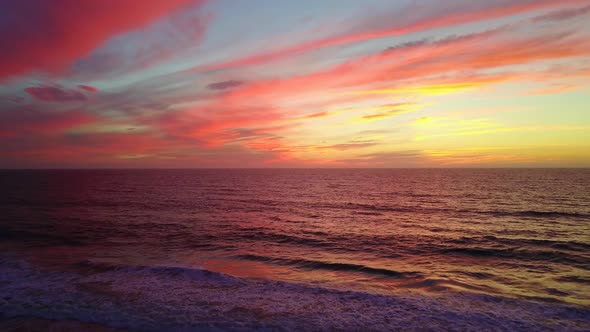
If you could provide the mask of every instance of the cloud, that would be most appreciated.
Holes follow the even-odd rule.
[[[168,135],[185,140],[189,140],[201,147],[206,148],[218,147],[236,140],[248,129],[255,130],[257,134],[266,133],[269,129],[263,130],[263,126],[277,126],[285,116],[276,109],[261,106],[253,107],[242,105],[227,104],[220,100],[215,100],[201,106],[155,116],[144,120],[146,124],[156,127]]]
[[[333,114],[333,112],[325,111],[320,111],[322,112],[318,112],[307,115],[302,118],[305,119],[312,119],[323,118],[329,116]]]
[[[84,90],[88,92],[95,93],[99,92],[97,91],[99,90],[95,87],[90,86],[86,85],[78,85],[78,88]]]
[[[500,134],[510,132],[531,132],[540,131],[544,132],[551,131],[586,131],[590,130],[590,126],[586,126],[582,125],[578,126],[574,125],[546,125],[542,126],[529,126],[507,127],[502,127],[498,126],[495,128],[485,129],[472,129],[464,131],[452,131],[439,134],[416,136],[417,141],[435,138],[463,136],[479,135]]]
[[[317,147],[317,149],[326,149],[342,151],[358,149],[360,149],[377,145],[377,142],[371,141],[367,141],[365,142],[353,142],[337,144],[325,146]]]
[[[422,167],[429,164],[431,160],[427,154],[420,150],[404,150],[400,151],[390,151],[366,154],[362,154],[355,158],[340,160],[340,163],[345,166],[362,167],[370,166],[371,167]]]
[[[115,36],[93,51],[85,56],[76,60],[68,69],[66,74],[78,81],[104,80],[109,78],[120,79],[124,76],[143,73],[151,70],[155,70],[161,65],[165,65],[175,61],[183,60],[188,55],[198,50],[213,16],[201,10],[203,1],[190,1],[196,5],[184,7],[158,19],[144,28],[131,30],[125,33]]]
[[[464,92],[467,102],[472,97],[497,97],[489,105],[495,115],[501,111],[495,106],[503,92],[488,87],[494,84],[522,81],[521,89],[542,86],[550,87],[537,93],[554,93],[582,86],[568,79],[576,75],[581,82],[589,68],[582,58],[590,56],[590,43],[586,32],[573,25],[548,25],[539,20],[530,19],[532,11],[547,12],[579,2],[493,0],[482,2],[459,0],[444,11],[436,1],[428,5],[416,2],[395,16],[383,14],[368,22],[358,15],[347,25],[338,26],[339,31],[322,35],[329,37],[275,49],[266,41],[283,39],[283,46],[291,40],[283,35],[258,35],[260,31],[252,31],[263,45],[250,57],[243,51],[253,39],[244,38],[242,45],[224,45],[214,34],[201,45],[201,12],[187,13],[186,31],[170,22],[179,12],[161,2],[162,11],[139,23],[120,28],[106,36],[104,27],[93,27],[103,36],[99,38],[90,33],[93,46],[71,45],[49,30],[47,44],[16,31],[37,46],[19,46],[0,57],[8,59],[20,49],[40,57],[27,62],[20,73],[58,70],[75,62],[57,81],[65,85],[45,85],[23,88],[22,82],[47,82],[47,77],[27,77],[4,90],[0,102],[0,145],[4,151],[9,149],[15,159],[35,165],[35,160],[96,165],[181,166],[307,165],[396,166],[435,165],[443,156],[428,153],[427,144],[438,143],[427,139],[453,135],[487,135],[493,138],[500,128],[475,128],[446,132],[408,126],[408,116],[393,117],[404,112],[419,111],[415,117],[442,117],[449,112],[446,95]],[[31,24],[41,31],[51,25],[79,29],[80,19],[52,14],[58,9],[52,9],[46,14],[36,13],[40,16],[74,20],[62,25],[42,19]],[[510,24],[479,33],[486,25],[472,25],[450,30],[441,28],[502,17],[492,25]],[[59,10],[69,10],[78,6],[92,6],[95,0],[81,1],[55,0],[67,5]],[[17,26],[18,20],[7,22],[0,12],[0,47],[9,26]],[[400,34],[405,37],[376,41],[345,49],[336,47]],[[234,59],[226,62],[206,64],[220,54],[233,54]],[[275,60],[287,62],[253,68],[242,68]],[[573,13],[564,11],[552,19],[568,19]],[[76,39],[84,34],[67,30],[64,34]],[[503,19],[514,14],[524,14],[520,21]],[[184,43],[187,31],[195,31],[195,38]],[[565,83],[554,88],[549,81],[556,78]],[[227,72],[208,72],[206,68],[233,69]],[[204,62],[198,71],[181,70]],[[47,48],[48,57],[44,59],[41,45],[54,45]],[[53,8],[54,2],[39,2],[40,6]],[[98,19],[92,16],[86,18],[89,24]],[[101,93],[94,87],[80,82],[99,85]],[[61,45],[74,50],[56,50]],[[391,150],[414,148],[411,152]],[[0,74],[6,62],[0,60]],[[507,123],[507,128],[515,128],[519,125]],[[410,33],[423,31],[418,38]],[[71,105],[85,107],[73,111]],[[322,52],[300,55],[325,48]],[[460,30],[466,35],[452,35]]]
[[[20,96],[0,96],[0,103],[2,102],[6,102],[14,104],[19,104],[24,102],[25,100],[25,98]]]
[[[13,133],[9,136],[18,136],[27,135],[31,132],[46,134],[57,134],[61,133],[65,130],[79,126],[98,122],[99,120],[96,116],[77,110],[72,110],[60,112],[44,110],[30,106],[23,105],[21,106],[15,106],[9,109],[0,112],[0,131],[7,133],[8,132]]]
[[[139,28],[185,5],[196,2],[191,0],[121,0],[115,1],[93,0],[56,0],[52,1],[40,0],[3,0],[0,7],[0,79],[26,73],[34,70],[47,71],[61,70],[75,60],[85,55],[115,35]]]
[[[281,125],[287,123],[312,125],[315,120],[329,121],[329,117],[348,112],[362,112],[355,120],[366,122],[387,118],[402,113],[420,109],[421,105],[401,96],[427,96],[453,93],[492,84],[531,76],[530,72],[519,74],[518,69],[512,68],[508,71],[497,70],[501,67],[587,54],[590,49],[588,42],[566,32],[559,31],[511,36],[511,31],[517,31],[521,26],[513,26],[484,32],[407,44],[382,52],[357,57],[348,61],[309,73],[278,79],[252,79],[198,101],[198,106],[169,112],[151,120],[150,124],[170,136],[185,140],[190,140],[201,149],[215,149],[222,146],[236,144],[257,151],[282,151],[285,156],[293,156],[292,139]],[[399,94],[399,101],[388,99],[389,103],[378,106],[367,106],[373,100],[385,100],[374,91],[382,91],[384,95]],[[342,143],[331,146],[333,150],[345,151],[364,146]],[[262,135],[254,134],[252,129],[263,126],[271,128]],[[297,149],[300,156],[312,151],[312,149]],[[372,91],[371,94],[359,95],[363,91]],[[350,105],[338,109],[335,105]],[[377,87],[364,90],[358,87]],[[492,73],[483,72],[491,69],[496,70]],[[223,81],[221,86],[225,87],[228,81]]]
[[[244,84],[244,82],[235,80],[230,80],[226,81],[223,81],[209,84],[207,87],[212,90],[225,90],[235,88]]]
[[[539,16],[534,18],[533,21],[537,21],[554,22],[567,20],[578,17],[586,15],[590,12],[590,6],[586,6],[584,7],[563,9]]]
[[[525,95],[542,95],[557,94],[574,90],[579,89],[585,86],[586,85],[578,84],[566,84],[564,85],[556,85],[542,89],[535,90],[527,92]]]
[[[64,102],[85,101],[89,98],[83,92],[90,92],[94,93],[98,90],[95,88],[90,86],[82,85],[78,86],[78,89],[66,89],[62,87],[58,86],[54,86],[44,85],[46,86],[30,87],[23,90],[34,98],[34,99],[45,102]]]
[[[338,33],[329,37],[310,41],[284,48],[217,63],[196,67],[194,71],[203,71],[224,69],[261,64],[288,58],[301,53],[317,50],[323,48],[362,42],[373,39],[395,36],[464,24],[478,22],[546,9],[557,8],[569,5],[583,4],[585,0],[569,0],[559,1],[547,0],[479,1],[459,0],[450,4],[445,2],[438,5],[425,5],[412,3],[400,11],[376,17],[372,17],[360,24],[357,17],[354,22],[346,22],[351,26],[346,33]],[[394,14],[398,18],[394,20],[390,19]]]
[[[359,57],[312,73],[279,79],[252,81],[224,94],[221,98],[236,103],[245,101],[278,104],[293,100],[295,96],[324,98],[335,95],[335,91],[345,91],[351,88],[356,88],[356,93],[370,91],[372,95],[378,92],[386,94],[427,95],[446,94],[471,88],[523,78],[530,78],[531,72],[519,73],[518,68],[512,68],[508,71],[498,71],[499,68],[555,59],[563,59],[590,54],[590,43],[585,36],[577,36],[567,31],[559,31],[508,38],[510,32],[525,27],[512,25],[511,29],[505,28],[467,35],[449,38],[422,44],[409,46]],[[307,118],[326,117],[325,111],[311,113]],[[377,89],[359,90],[360,86],[377,86]],[[493,74],[481,73],[493,69],[497,72]]]
[[[383,119],[409,112],[411,112],[411,110],[399,109],[396,109],[385,112],[377,113],[375,113],[363,116],[360,120],[365,121],[374,121]]]

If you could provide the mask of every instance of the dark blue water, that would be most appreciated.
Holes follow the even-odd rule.
[[[590,170],[531,169],[515,170],[363,170],[293,169],[288,170],[104,170],[0,171],[0,240],[3,259],[5,292],[16,292],[23,300],[50,305],[57,295],[39,295],[26,300],[18,278],[35,275],[29,286],[47,283],[46,287],[63,288],[60,294],[88,293],[86,288],[67,290],[66,281],[84,277],[99,283],[102,297],[107,283],[109,291],[116,293],[112,285],[120,285],[122,291],[146,292],[145,284],[163,282],[180,287],[175,277],[190,275],[201,284],[220,283],[247,283],[253,293],[278,287],[305,287],[294,293],[305,294],[311,289],[350,292],[389,299],[409,295],[431,300],[443,296],[456,311],[457,296],[468,296],[479,305],[489,298],[504,299],[516,307],[538,304],[544,313],[564,307],[590,308]],[[13,299],[2,302],[7,312],[18,313],[23,304]],[[29,308],[25,313],[52,317],[57,312]],[[297,300],[321,303],[325,298],[313,294]],[[587,324],[590,319],[583,310],[575,313]],[[264,287],[255,287],[249,282],[264,283]],[[79,319],[81,313],[70,310],[75,318]]]

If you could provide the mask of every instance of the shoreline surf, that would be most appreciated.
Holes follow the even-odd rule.
[[[102,266],[84,274],[72,272],[45,270],[17,258],[4,258],[0,265],[0,290],[3,295],[0,304],[3,319],[25,317],[96,324],[111,328],[146,331],[235,330],[358,330],[367,329],[381,331],[401,329],[408,330],[482,330],[491,329],[505,331],[555,330],[582,331],[590,329],[590,309],[576,306],[461,292],[451,292],[428,296],[412,292],[401,292],[397,295],[383,295],[354,291],[345,291],[294,283],[248,278],[237,278],[224,274],[200,269],[165,266]]]

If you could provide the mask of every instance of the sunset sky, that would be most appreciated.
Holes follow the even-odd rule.
[[[590,167],[590,0],[456,0],[452,1],[262,0],[3,0],[0,4],[0,168],[201,167]]]

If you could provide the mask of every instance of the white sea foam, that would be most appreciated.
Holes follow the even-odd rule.
[[[48,271],[15,259],[3,259],[0,265],[0,311],[4,317],[23,316],[43,318],[76,320],[147,331],[236,330],[482,330],[514,331],[519,330],[556,330],[581,331],[590,329],[590,310],[558,304],[533,302],[472,294],[449,294],[435,297],[410,293],[393,296],[386,296],[357,292],[337,291],[297,284],[264,280],[241,279],[205,270],[176,267],[111,266],[98,264],[92,273],[65,272]],[[92,268],[93,262],[85,262],[85,267]]]

